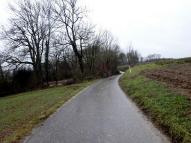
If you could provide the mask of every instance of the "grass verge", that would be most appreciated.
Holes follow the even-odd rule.
[[[14,143],[19,142],[20,139],[25,135],[31,131],[34,126],[44,120],[58,108],[75,95],[81,90],[91,84],[93,82],[83,82],[83,83],[71,85],[69,86],[63,86],[57,87],[41,90],[23,93],[7,97],[4,97],[0,98],[0,142],[5,143]]]
[[[137,104],[155,123],[157,125],[163,129],[171,138],[173,143],[191,143],[191,102],[186,96],[182,96],[181,94],[176,92],[169,88],[164,84],[157,81],[152,80],[145,77],[144,74],[140,74],[145,70],[155,69],[158,68],[162,68],[162,65],[150,64],[145,64],[147,65],[142,65],[132,68],[132,72],[131,73],[127,71],[121,78],[120,81],[120,85],[122,88]]]

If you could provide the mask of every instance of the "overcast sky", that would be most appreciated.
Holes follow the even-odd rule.
[[[97,24],[97,29],[106,29],[112,32],[113,35],[117,38],[122,49],[125,51],[130,43],[144,56],[154,53],[160,54],[164,57],[175,57],[173,58],[186,57],[191,56],[191,0],[82,0],[84,5],[85,5],[89,11],[89,16],[93,24]],[[8,7],[8,2],[15,0],[0,0],[0,24],[5,24],[9,16]]]

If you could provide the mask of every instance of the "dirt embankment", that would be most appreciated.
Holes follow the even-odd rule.
[[[178,64],[170,65],[167,67],[160,69],[149,71],[145,71],[144,74],[149,78],[159,81],[164,82],[169,86],[175,88],[180,91],[184,93],[183,94],[187,96],[191,99],[191,63],[187,64]]]

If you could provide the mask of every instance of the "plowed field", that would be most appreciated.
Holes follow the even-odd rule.
[[[150,71],[146,71],[144,72],[147,77],[152,79],[166,83],[169,86],[180,90],[187,96],[191,99],[191,63],[187,64],[177,64],[171,65],[161,69],[152,70]]]

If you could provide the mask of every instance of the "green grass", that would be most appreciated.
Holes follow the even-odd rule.
[[[191,101],[184,96],[174,91],[166,86],[166,85],[156,81],[147,78],[142,74],[142,71],[152,69],[161,68],[162,66],[163,65],[151,64],[146,64],[148,65],[143,65],[137,66],[133,68],[131,73],[128,71],[124,74],[120,80],[120,84],[122,88],[137,104],[146,114],[150,116],[153,121],[163,129],[164,129],[175,143],[191,143],[191,113],[190,115],[191,107]]]
[[[69,86],[63,86],[46,89],[23,93],[7,97],[4,97],[0,98],[0,142],[7,143],[14,142],[14,143],[19,141],[22,137],[31,131],[33,127],[41,121],[45,119],[51,114],[56,111],[56,109],[62,105],[73,96],[79,92],[79,91],[88,86],[88,85],[93,82],[83,82],[83,83],[71,85]]]

